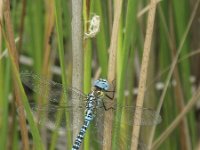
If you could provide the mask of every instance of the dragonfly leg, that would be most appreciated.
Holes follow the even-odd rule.
[[[112,96],[111,96],[107,94],[104,95],[111,100],[115,99],[114,98],[114,92],[116,91],[105,91],[108,92],[112,92],[113,93]]]
[[[102,108],[102,107],[107,111],[111,109],[114,110],[114,108],[112,106],[108,108],[106,107],[104,102],[103,101],[103,106],[99,107]]]
[[[114,97],[115,93],[114,95],[116,88],[117,87],[113,84],[114,86],[114,88],[111,88],[114,90],[109,90],[105,91],[110,93],[111,91],[113,93],[112,96],[111,96],[107,94],[105,94],[106,97],[112,100],[114,99]],[[114,83],[114,79],[113,82],[112,83]]]
[[[109,108],[104,107],[104,108],[106,111],[111,110],[109,109],[116,110],[112,107],[109,107]]]

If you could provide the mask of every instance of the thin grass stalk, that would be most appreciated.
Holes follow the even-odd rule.
[[[164,14],[166,15],[164,19],[163,13],[162,15],[161,12],[161,7],[159,7],[159,12],[161,19],[162,24],[160,24],[161,31],[160,32],[161,44],[160,48],[162,52],[161,51],[160,62],[160,68],[165,68],[165,66],[169,64],[173,58],[171,56],[169,52],[169,50],[173,44],[172,45],[173,41],[171,39],[169,32],[167,28],[167,22],[169,21],[165,19],[169,18],[171,18],[168,20],[171,20],[172,16],[170,14],[168,17],[168,13]],[[168,92],[168,94],[166,94],[165,101],[163,105],[163,113],[162,117],[164,118],[163,120],[161,132],[162,134],[163,129],[164,127],[164,129],[169,126],[169,125],[173,120],[175,118],[177,109],[176,106],[172,100],[176,99],[175,98],[173,89],[169,87]],[[166,149],[176,149],[177,146],[178,148],[178,142],[179,142],[177,137],[178,131],[176,130],[171,136],[171,137],[166,140],[165,144],[162,145],[162,148]],[[170,8],[166,8],[167,5],[164,4],[167,2],[161,4],[163,4],[163,8],[165,5],[165,10],[167,10],[171,8],[169,5]],[[166,75],[162,77],[162,81],[164,81],[166,79]],[[169,115],[169,110],[172,109],[171,113],[170,114],[172,115]],[[169,23],[170,25],[172,24],[170,23]],[[168,11],[163,11],[166,12]],[[167,36],[162,36],[165,35]],[[171,41],[171,43],[169,42]],[[173,110],[172,108],[173,106]]]
[[[6,94],[5,91],[4,84],[3,80],[5,75],[3,72],[4,68],[3,67],[3,59],[0,59],[0,113],[2,116],[2,118],[0,118],[0,132],[2,136],[0,136],[0,149],[6,149],[7,130],[8,118],[7,120],[8,116],[8,101],[6,101],[7,92]],[[0,0],[0,20],[2,23],[3,13],[3,2],[4,1]],[[2,53],[2,46],[3,48],[2,44],[3,40],[2,39],[2,32],[0,27],[0,57]],[[9,84],[5,82],[5,85],[7,85]],[[6,79],[5,81],[7,81]]]
[[[8,98],[10,86],[10,75],[7,68],[8,68],[9,61],[5,61],[4,63],[3,59],[1,60],[0,61],[0,93],[0,113],[2,116],[2,118],[0,120],[0,131],[1,135],[0,140],[0,149],[7,149],[7,145],[8,131],[8,120],[9,108],[8,110],[9,103]],[[6,67],[3,67],[3,63],[5,65],[6,63]]]
[[[143,107],[144,97],[145,90],[146,84],[147,75],[147,71],[149,60],[150,51],[151,47],[152,35],[153,31],[154,21],[156,9],[156,0],[151,0],[150,2],[150,6],[147,23],[147,27],[145,40],[143,53],[141,69],[140,74],[139,86],[138,90],[138,94],[136,102],[136,106],[138,106]],[[140,127],[141,126],[133,126],[133,130],[132,135],[133,136],[139,137]],[[131,149],[131,150],[135,150],[137,149],[138,141],[139,140],[132,140]],[[141,118],[142,114],[142,111],[138,109],[137,111],[137,108],[135,114],[137,114],[137,117],[133,118],[136,119]],[[135,120],[134,122],[136,122]]]
[[[84,50],[84,85],[83,89],[84,93],[89,93],[91,89],[91,82],[92,66],[92,46],[91,41],[90,39],[86,39],[85,41],[84,39],[84,48],[83,46]],[[84,25],[84,33],[88,31],[87,30],[88,27],[86,23],[89,19],[89,16],[88,16],[90,8],[89,5],[90,7],[89,1],[84,1],[83,9]],[[90,135],[91,131],[89,130],[88,130],[85,136],[84,141],[84,149],[90,149],[90,144],[93,144],[91,143],[90,143]],[[95,138],[93,137],[91,137],[91,138]]]
[[[110,32],[109,33],[111,36],[112,32],[111,34],[113,22],[113,12],[112,14],[113,8],[112,7],[114,2],[112,1],[107,1],[108,8],[107,6],[108,14],[108,18],[109,22],[108,27]]]
[[[39,134],[39,132],[35,124],[31,111],[30,107],[28,103],[28,100],[26,96],[24,90],[23,92],[23,87],[21,82],[20,79],[19,74],[17,74],[16,79],[15,77],[17,83],[19,86],[19,88],[22,93],[22,98],[23,106],[25,109],[27,116],[28,121],[30,126],[30,130],[32,134],[33,137],[34,147],[37,147],[38,150],[42,150],[44,149],[43,146],[41,138]],[[15,74],[18,73],[16,69],[14,68],[15,69],[14,72]],[[21,110],[19,109],[20,116],[19,114],[20,117],[21,114]],[[12,68],[14,65],[15,64],[12,64]]]
[[[45,21],[44,42],[44,57],[42,69],[42,73],[41,71],[42,76],[49,78],[50,78],[50,71],[51,65],[54,59],[50,61],[51,47],[53,35],[54,25],[55,21],[54,18],[54,0],[50,0],[49,3],[44,3],[46,4],[45,6],[46,10],[45,17]],[[46,147],[44,148],[46,148],[48,143],[47,138],[47,132],[46,128],[43,127],[41,130],[41,135],[43,140],[44,138],[44,142],[43,142]],[[49,89],[46,89],[47,94],[49,91]],[[42,99],[42,97],[39,97],[39,99]],[[39,105],[42,105],[40,101]],[[42,103],[44,103],[43,101]]]
[[[154,78],[152,82],[151,81],[147,88],[148,89],[153,85],[151,84],[155,84],[158,79],[164,76],[166,72],[170,70],[170,66],[173,64],[166,66],[165,68],[161,69],[161,72]],[[183,60],[185,59],[189,59],[189,58],[194,56],[200,53],[200,49],[196,49],[198,50],[195,50],[187,55],[182,57],[179,59],[178,59],[177,63],[179,63]],[[168,62],[166,65],[169,64]],[[164,77],[163,79],[165,79]]]
[[[21,141],[19,137],[16,137],[16,133],[18,132],[18,123],[16,118],[13,117],[13,114],[15,113],[12,112],[11,118],[12,116],[14,119],[13,118],[12,123],[9,127],[9,132],[11,133],[12,131],[12,134],[10,134],[7,140],[9,141],[9,143],[19,143]],[[10,144],[7,146],[7,149],[14,149],[18,148],[19,150],[20,146],[19,145],[17,146],[13,144],[12,145]]]
[[[117,55],[116,70],[116,74],[117,78],[116,83],[117,81],[116,85],[119,85],[118,74],[120,72],[119,70],[121,69],[122,65],[122,59],[121,59],[123,55],[123,50],[122,52],[123,44],[123,33],[124,27],[123,22],[124,20],[122,19],[124,14],[123,15],[123,10],[121,16],[122,14],[122,16],[120,20],[120,25],[119,30],[121,31],[119,31],[117,47],[118,47],[117,51]]]
[[[1,129],[1,133],[2,137],[0,143],[0,149],[7,149],[7,144],[8,140],[10,142],[8,139],[9,135],[8,137],[8,121],[9,108],[8,110],[9,106],[9,101],[7,100],[9,96],[10,88],[11,88],[10,85],[10,80],[11,76],[10,69],[10,62],[8,59],[6,62],[6,67],[4,69],[5,74],[3,74],[5,78],[4,79],[4,84],[2,84],[3,88],[2,87],[2,92],[5,93],[1,95],[5,97],[2,97],[3,103],[3,116],[2,118],[3,122],[2,122],[3,124]],[[1,70],[1,65],[0,68]]]
[[[190,61],[186,60],[179,64],[181,73],[182,72],[184,72],[184,74],[179,73],[178,68],[178,66],[175,67],[173,75],[177,84],[174,90],[175,90],[175,98],[177,102],[178,110],[179,111],[181,111],[184,107],[185,100],[184,98],[185,96],[186,100],[190,97],[192,91],[191,86],[191,84],[189,80],[190,76],[190,71],[189,62]],[[170,27],[171,37],[173,44],[169,44],[172,45],[171,49],[172,59],[175,55],[176,51],[176,45],[174,41],[178,41],[179,44],[180,37],[180,33],[182,33],[183,34],[186,27],[186,22],[188,22],[186,13],[188,14],[187,8],[183,9],[189,5],[184,5],[187,3],[183,1],[180,5],[174,5],[175,1],[171,4],[175,7],[172,8],[177,8],[173,11],[175,12],[174,21],[171,18],[171,25],[173,21],[175,25]],[[184,149],[189,150],[192,148],[192,143],[190,139],[190,134],[191,134],[193,138],[194,133],[190,133],[187,118],[184,118],[180,124],[180,137],[182,137],[180,140],[180,148],[184,150]],[[182,49],[182,53],[180,53],[180,57],[185,54],[188,53],[189,47],[189,42],[187,37],[184,44]],[[190,122],[189,120],[190,127],[192,124],[192,131],[195,131],[194,126],[195,128],[194,117],[190,112],[191,115],[189,116]],[[187,87],[187,89],[185,92],[185,87]],[[177,27],[181,29],[176,29]],[[179,10],[178,12],[177,14],[177,10]],[[169,17],[172,18],[174,17]]]
[[[0,113],[2,116],[2,118],[0,120],[0,132],[2,136],[0,138],[0,148],[2,149],[6,149],[6,141],[5,141],[7,137],[6,135],[7,131],[7,126],[8,122],[7,117],[8,119],[8,101],[6,101],[6,96],[8,96],[4,94],[6,94],[4,90],[4,84],[3,80],[4,76],[3,71],[2,65],[3,67],[2,61],[0,61],[0,73],[1,71],[0,76]]]
[[[58,137],[58,128],[56,128],[52,134],[50,145],[50,148],[48,149],[52,150],[56,149],[56,144]],[[62,111],[57,112],[56,115],[57,119],[56,117],[56,123],[55,121],[56,126],[60,126],[59,125],[61,121],[62,114],[65,113],[63,109]],[[66,147],[70,147],[70,143],[69,145]],[[71,140],[70,138],[69,141]],[[67,117],[66,119],[68,119]],[[67,134],[69,134],[68,132]]]
[[[3,70],[4,70],[3,65],[3,60],[0,60],[0,113],[2,117],[1,119],[0,117],[0,132],[2,136],[0,138],[0,149],[6,149],[6,143],[7,133],[8,117],[8,100],[7,102],[6,97],[8,93],[5,93],[5,85],[8,85],[8,83],[4,83],[4,79],[3,81],[5,75]]]
[[[135,42],[134,34],[136,30],[136,26],[137,22],[136,19],[137,5],[138,1],[135,1],[129,0],[127,6],[125,29],[124,39],[123,40],[122,47],[119,51],[118,49],[117,58],[118,62],[117,71],[117,95],[118,99],[117,100],[118,108],[123,105],[124,96],[125,80],[126,79],[125,75],[126,75],[128,59],[129,49],[132,43]],[[112,143],[114,143],[112,148],[114,150],[115,150],[118,148],[116,144],[115,143],[118,143],[119,133],[120,126],[119,122],[115,122],[115,124],[114,124],[116,132],[114,132]],[[116,116],[118,119],[119,121],[121,117],[121,113],[122,113],[120,109],[117,109]]]
[[[83,37],[82,32],[82,0],[72,0],[72,25],[72,60],[73,67],[72,72],[72,86],[78,89],[82,90],[83,78],[83,54],[82,41]],[[77,113],[73,112],[73,125],[76,126],[80,127],[80,125],[78,122],[78,120],[82,120],[83,116],[82,116],[81,112]],[[80,104],[79,100],[75,99],[74,100],[74,106],[77,108]],[[77,127],[77,130],[73,132],[73,141],[74,141],[79,131]],[[72,94],[72,98],[73,100],[73,96]]]
[[[89,93],[91,89],[91,73],[92,67],[91,69],[92,63],[92,50],[91,43],[92,42],[88,41],[86,46],[83,48],[85,49],[84,52],[84,93]],[[89,134],[90,136],[90,131],[88,132],[87,133],[84,139],[84,149],[89,149],[90,145],[90,138]],[[93,138],[92,136],[91,138]]]
[[[43,1],[37,0],[33,1],[27,1],[27,10],[29,25],[30,28],[29,29],[31,33],[31,41],[30,46],[32,53],[32,55],[34,59],[34,69],[36,73],[40,73],[41,72],[42,64],[42,57],[43,50],[42,52],[43,46],[43,42],[44,36],[43,38],[44,32],[43,27],[44,23],[43,19],[44,20],[42,13],[44,5]],[[29,15],[28,13],[29,11]]]
[[[161,95],[161,97],[158,105],[157,112],[160,112],[161,108],[163,104],[166,93],[169,83],[170,80],[173,73],[173,71],[178,60],[178,58],[181,52],[182,48],[182,47],[187,36],[192,23],[197,11],[197,9],[199,5],[200,0],[197,1],[192,13],[186,29],[181,41],[179,46],[177,50],[177,53],[173,61],[169,72],[167,76],[167,78],[164,85],[165,85]],[[155,134],[155,129],[156,127],[155,125],[151,131],[152,137],[153,137],[154,132]],[[152,141],[152,138],[151,139]]]
[[[108,17],[103,14],[103,10],[101,0],[95,0],[97,1],[92,1],[91,7],[92,6],[91,10],[95,12],[92,13],[95,13],[100,16],[100,31],[97,35],[96,39],[97,49],[97,55],[99,63],[99,65],[101,68],[101,76],[105,78],[107,75],[107,71],[108,67],[107,65],[108,61],[108,57],[107,53],[108,43],[107,41],[109,41],[108,38],[108,36],[106,36],[106,30],[105,23],[107,18],[105,17]]]
[[[54,11],[55,15],[56,27],[58,43],[58,47],[59,57],[61,68],[62,81],[64,90],[65,92],[67,88],[67,81],[65,71],[66,66],[65,68],[64,49],[63,36],[62,19],[62,11],[61,2],[56,0],[54,2]],[[56,129],[52,137],[50,149],[52,150],[55,149],[56,143],[58,136],[58,132],[57,134]],[[70,149],[72,141],[71,140],[71,135],[69,131],[67,134],[67,144],[68,142],[67,148]],[[67,112],[66,113],[66,124],[66,128],[69,128],[69,124],[70,124],[68,116],[69,116]],[[57,114],[57,122],[60,122],[60,120],[62,113],[65,113],[65,112],[62,112]],[[68,95],[64,94],[63,95],[65,102],[63,103],[67,103],[67,96]]]
[[[135,59],[134,64],[136,76],[136,81],[139,81],[141,69],[141,63],[143,51],[144,42],[145,38],[146,28],[147,25],[146,25],[148,14],[149,11],[147,11],[147,13],[139,19],[138,20],[140,24],[138,27],[139,29],[144,31],[142,35],[141,33],[142,32],[137,30],[135,34],[138,35],[139,35],[138,41],[136,41],[137,49],[135,53]],[[155,45],[156,40],[155,41],[153,40],[152,43],[151,49],[149,55],[148,69],[148,75],[146,81],[146,86],[149,85],[149,84],[155,76],[155,72],[157,69],[157,64],[159,64],[159,63],[157,59],[157,53],[156,48],[157,50],[156,43]],[[143,106],[146,107],[154,108],[157,102],[157,98],[156,93],[154,87],[154,83],[153,86],[151,88],[147,89],[145,89],[144,103]],[[146,147],[149,139],[149,131],[151,130],[151,126],[144,126],[146,127],[141,126],[140,131],[140,133],[138,137],[138,147],[141,147],[141,144],[143,144],[145,148]],[[151,5],[148,0],[144,2],[142,2],[138,5],[142,5],[142,9],[140,11],[144,10],[145,8],[149,8],[146,10],[149,10],[150,6]],[[132,101],[132,105],[135,105],[137,96],[136,94],[134,98]],[[156,39],[156,35],[160,32],[155,32],[154,34],[153,32],[152,39],[154,39]],[[132,115],[131,118],[132,119],[133,119]]]
[[[41,68],[41,73],[43,77],[47,78],[51,78],[50,70],[52,62],[54,61],[54,57],[50,62],[51,46],[53,37],[54,23],[55,23],[54,16],[54,0],[50,0],[49,3],[44,3],[46,4],[45,7],[46,10],[44,16],[45,14],[44,20],[45,18],[44,25],[44,36],[43,53],[44,51],[43,57],[44,57]],[[45,127],[42,126],[41,131],[41,136],[43,140],[43,142],[45,146],[45,148],[48,147],[47,135],[47,131]],[[40,105],[42,106],[45,102],[48,103],[48,99],[44,99],[40,96],[38,96],[37,99],[41,99],[43,101],[39,101],[38,105]],[[45,89],[47,93],[50,92],[49,89]],[[51,140],[56,141],[55,139],[51,138]],[[51,146],[52,145],[54,142],[51,142]],[[41,113],[40,115],[42,115]]]
[[[15,150],[19,150],[20,149],[19,146],[19,140],[20,140],[18,136],[18,130],[17,125],[17,121],[15,121],[14,124],[15,125],[14,128],[13,137],[13,141],[11,141],[9,142],[13,144],[11,145],[9,145],[8,148],[9,150],[9,148]]]
[[[180,43],[180,41],[183,35],[187,25],[189,18],[188,13],[189,15],[189,1],[185,0],[187,1],[184,1],[180,4],[176,2],[178,1],[172,1],[175,9],[173,10],[174,12],[175,23],[176,35],[177,43]],[[188,59],[186,59],[186,60],[179,64],[179,69],[185,73],[180,74],[181,84],[182,82],[183,87],[184,95],[186,98],[186,100],[188,100],[192,93],[192,86],[189,79],[191,75],[190,67],[190,63]],[[187,131],[181,131],[184,132],[180,134],[185,134],[186,133],[188,134],[185,141],[182,141],[183,146],[181,147],[186,147],[186,149],[189,149],[189,146],[191,149],[191,142],[194,146],[196,142],[196,135],[197,137],[196,130],[196,129],[195,115],[192,111],[187,118],[188,118],[188,125],[189,129],[184,129]],[[182,52],[180,53],[180,57],[184,56],[185,55],[189,52],[189,47],[190,47],[189,43],[190,43],[189,39],[189,35],[186,39],[182,48]],[[190,139],[189,134],[191,134],[191,141]],[[188,146],[185,146],[186,142]],[[183,104],[184,106],[184,102],[182,102]],[[185,99],[180,99],[183,100]],[[183,137],[182,135],[180,136]]]
[[[147,6],[143,8],[139,13],[138,11],[137,17],[138,19],[143,16],[146,12],[148,12],[150,8],[150,4],[147,5]],[[163,0],[157,0],[157,3],[159,3]]]
[[[174,69],[173,77],[174,77],[177,84],[175,88],[174,89],[176,103],[178,107],[177,107],[179,112],[180,111],[184,108],[184,93],[186,92],[183,92],[184,88],[182,88],[183,82],[185,81],[180,81],[181,74],[180,76],[177,65]],[[180,131],[179,133],[182,138],[180,140],[180,147],[182,150],[187,149],[185,150],[190,150],[191,148],[191,144],[189,132],[188,125],[186,118],[185,118],[181,121],[180,126]],[[174,26],[171,25],[170,27],[171,38],[170,43],[171,54],[172,58],[174,58],[176,51],[175,36],[174,32],[175,34]],[[172,24],[173,20],[172,19],[172,14],[170,14],[170,24]],[[186,96],[187,95],[191,92],[187,92]],[[181,71],[185,72],[182,68]],[[189,89],[191,89],[192,88],[188,86]],[[188,78],[186,79],[189,79],[189,75]],[[170,12],[172,12],[171,10]],[[188,72],[187,70],[186,72]],[[187,90],[189,91],[191,90]],[[175,145],[177,145],[176,143]]]
[[[28,100],[24,91],[20,78],[19,74],[18,69],[15,62],[17,60],[14,57],[14,55],[11,49],[11,45],[10,42],[6,36],[4,32],[3,33],[8,50],[11,61],[11,63],[13,74],[15,74],[14,79],[14,80],[19,87],[19,89],[21,96],[21,104],[18,110],[19,116],[20,117],[24,117],[24,109],[25,109],[27,116],[28,121],[30,126],[30,130],[33,136],[33,141],[35,145],[38,149],[39,150],[43,150],[43,146],[41,141],[42,141],[40,137],[39,132],[37,128],[33,119],[33,118],[28,101]],[[23,131],[22,132],[23,128],[21,128],[22,133],[26,131]],[[26,130],[26,127],[24,127],[25,130]],[[14,41],[14,37],[13,40],[11,41]],[[11,43],[14,44],[14,43],[15,42]],[[20,115],[23,114],[23,116]],[[2,23],[1,26],[2,28]],[[16,48],[15,45],[14,47]],[[7,16],[6,14],[5,16]]]
[[[189,130],[188,126],[188,122],[187,122],[186,118],[183,118],[183,119],[180,124],[180,137],[183,137],[180,140],[181,145],[181,149],[184,150],[184,149],[187,150],[191,150],[192,146],[191,144]],[[180,80],[179,75],[177,68],[176,67],[174,74],[174,75],[177,85],[175,88],[175,93],[177,101],[178,104],[177,104],[179,111],[183,110],[185,105],[184,103],[183,92],[181,86],[182,85]]]
[[[12,25],[10,15],[10,2],[9,0],[4,3],[5,5],[4,17],[7,34],[8,39],[6,39],[10,46],[11,50],[10,52],[13,56],[14,62],[17,68],[18,69],[19,69],[18,58],[18,56],[16,46],[14,40],[14,34],[12,29]],[[23,112],[19,117],[19,122],[21,129],[22,141],[23,145],[23,149],[24,149],[28,150],[29,148],[28,131],[26,127],[26,122],[25,115]],[[14,73],[13,75],[14,86],[15,98],[16,104],[17,106],[21,106],[21,99],[20,92],[17,86],[17,82],[15,80]]]
[[[198,88],[193,96],[189,101],[188,99],[188,103],[184,108],[179,114],[176,118],[165,131],[161,134],[159,138],[156,139],[151,148],[151,150],[155,150],[159,148],[159,147],[172,132],[179,124],[182,120],[187,114],[194,106],[199,99],[200,95],[200,87],[198,87]]]
[[[8,139],[6,139],[10,142],[8,143],[14,143],[16,140],[16,142],[20,142],[21,140],[19,137],[15,138],[14,139],[15,132],[18,132],[17,129],[19,125],[19,124],[16,117],[14,117],[12,116],[15,116],[16,112],[13,111],[16,109],[13,105],[12,107],[12,111],[11,116],[13,119],[12,122],[9,127],[9,132],[13,134],[9,134]],[[11,149],[15,148],[14,145],[10,145],[12,144],[8,145],[7,149]],[[19,145],[18,147],[20,147]],[[11,70],[10,71],[11,73]]]
[[[20,21],[19,38],[18,50],[21,51],[23,39],[24,27],[24,23],[26,12],[26,0],[22,0],[22,9]]]
[[[189,17],[188,15],[189,13],[189,1],[185,0],[181,2],[183,3],[179,3],[178,1],[172,1],[173,8],[174,14],[174,21],[175,19],[174,25],[176,33],[176,38],[178,45],[181,41],[181,39],[186,29]],[[188,98],[192,95],[191,94],[190,90],[188,90],[188,88],[191,89],[191,86],[189,80],[185,80],[187,79],[190,77],[189,60],[186,60],[179,65],[181,70],[185,73],[183,74],[181,74],[181,79],[182,79],[185,81],[183,83],[184,91],[187,99]],[[180,55],[181,56],[183,56],[187,54],[189,50],[189,38],[187,37],[182,47],[182,51]]]
[[[50,0],[49,3],[46,4],[47,14],[46,12],[45,23],[44,42],[44,58],[43,65],[42,69],[43,67],[43,71],[42,73],[43,75],[47,74],[50,68],[49,69],[50,65],[49,63],[51,48],[51,41],[52,43],[51,39],[53,35],[52,32],[53,34],[55,20],[54,13],[54,0]]]
[[[121,122],[114,122],[114,126],[116,128],[112,129],[112,138],[113,136],[112,143],[112,149],[114,150],[116,148],[123,149],[121,148],[125,149],[124,144],[124,143],[127,144],[127,139],[128,135],[126,131],[128,128],[124,129],[122,129],[124,124],[121,125],[120,123],[124,121],[123,118],[126,114],[122,112]],[[119,68],[121,68],[123,63],[121,57],[122,59],[123,53],[122,49],[123,47],[123,46],[124,24],[125,19],[123,19],[125,14],[126,13],[122,11],[121,14],[121,18],[119,24],[120,24],[118,36],[117,49],[117,54],[116,71],[117,69],[116,76],[116,80],[117,78],[115,85],[116,83],[116,87],[115,91],[118,92],[116,93],[121,92],[117,90],[120,84],[119,81]],[[118,105],[119,99],[118,98],[114,100],[118,101],[117,102],[117,106]],[[118,146],[119,146],[118,148],[116,144],[114,144],[115,142],[119,143]],[[117,109],[118,112],[121,112],[119,111],[121,110]],[[122,10],[124,9],[122,4]],[[117,114],[116,116],[118,117]],[[117,123],[117,126],[115,126],[116,125]]]
[[[134,86],[134,81],[135,77],[134,72],[135,74],[134,65],[135,59],[130,59],[127,68],[128,66],[129,73],[127,75],[128,82],[126,83],[127,85],[127,89],[129,93],[129,95],[127,96],[125,96],[124,101],[125,99],[124,105],[126,105],[130,106],[134,105],[134,101],[133,101],[135,97],[132,93]],[[132,119],[132,114],[123,113],[122,111],[122,116],[121,121],[122,123],[120,131],[120,137],[122,137],[123,138],[119,140],[126,142],[121,144],[124,146],[126,146],[127,150],[131,149],[129,148],[131,143],[131,136],[132,127],[131,127],[128,125],[123,123],[123,122],[127,122]],[[135,51],[134,47],[131,46],[130,54],[130,58],[134,58],[135,53],[134,49]],[[125,147],[124,148],[125,150]]]
[[[166,4],[168,4],[167,2],[163,2],[158,5],[159,19],[159,37],[160,41],[159,50],[160,50],[159,57],[159,64],[160,70],[163,70],[171,61],[171,56],[169,52],[170,46],[171,45],[173,45],[170,37],[169,32],[167,28],[168,23],[167,25],[168,19],[169,17],[167,12],[168,8]],[[169,88],[168,91],[168,93],[165,98],[166,100],[164,104],[163,105],[163,110],[162,117],[164,118],[162,123],[162,127],[158,127],[156,131],[157,131],[158,134],[163,131],[163,128],[166,128],[170,123],[176,115],[176,107],[173,102],[174,96],[173,88]],[[177,142],[178,144],[177,130],[170,138],[166,140],[164,144],[162,146],[163,149],[174,149],[178,146]],[[160,77],[162,81],[167,78],[166,77],[164,74],[164,76]],[[149,142],[151,141],[153,137],[151,137],[152,135],[150,134]],[[169,114],[169,109],[172,109],[171,114],[170,116]],[[162,11],[161,9],[162,7]],[[170,42],[171,40],[171,44]],[[173,106],[173,110],[172,108]]]
[[[113,26],[112,31],[111,42],[109,50],[110,54],[109,52],[108,75],[108,80],[111,84],[116,78],[116,65],[117,51],[117,47],[118,45],[116,44],[118,40],[118,36],[119,30],[121,12],[122,4],[122,0],[117,0],[116,2],[115,9]],[[105,144],[103,145],[103,149],[111,149],[112,143],[112,139],[111,141],[112,135],[112,122],[113,114],[112,110],[105,112],[104,125],[104,137]],[[112,90],[114,90],[113,88]]]

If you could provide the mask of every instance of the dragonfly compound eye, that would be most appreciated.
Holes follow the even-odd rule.
[[[105,94],[101,91],[97,91],[97,96],[99,97],[103,97],[104,95]]]
[[[105,79],[99,79],[94,82],[94,86],[100,89],[107,91],[109,88],[109,84],[107,80]]]

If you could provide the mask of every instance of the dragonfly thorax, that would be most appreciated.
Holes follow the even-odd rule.
[[[86,106],[85,115],[85,119],[88,120],[92,120],[94,116],[94,112],[97,104],[96,98],[97,99],[95,95],[95,91],[92,91],[89,95],[88,93]]]

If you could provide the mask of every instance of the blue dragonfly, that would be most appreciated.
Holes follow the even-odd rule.
[[[94,121],[98,133],[102,133],[102,119],[104,115],[105,111],[112,109],[114,112],[117,108],[117,104],[113,103],[113,96],[109,96],[111,92],[114,96],[114,91],[109,91],[110,85],[106,79],[99,79],[94,82],[94,89],[87,95],[86,95],[77,89],[73,88],[69,88],[65,90],[61,84],[53,81],[50,81],[31,72],[21,72],[21,79],[24,85],[30,89],[37,93],[43,98],[48,100],[45,104],[39,105],[34,103],[30,103],[31,108],[33,113],[36,115],[40,114],[37,120],[38,123],[46,126],[52,129],[58,128],[58,123],[55,121],[57,116],[56,114],[61,111],[68,112],[68,116],[73,116],[74,112],[83,110],[85,112],[83,121],[78,119],[78,124],[83,124],[76,138],[72,147],[72,150],[78,150],[80,147],[90,123]],[[131,114],[136,117],[133,119],[127,119],[123,123],[129,126],[136,125],[152,125],[159,124],[162,120],[160,115],[154,110],[149,108],[138,107],[123,105],[125,106],[120,106],[121,110],[127,114]],[[69,125],[65,131],[70,131],[77,130],[78,126],[72,124],[72,119],[73,118],[66,120],[66,116],[61,118],[59,125],[61,127],[66,127],[66,122],[68,121]],[[103,134],[93,141],[96,141],[102,145],[105,143],[102,138]],[[137,146],[141,149],[146,149],[144,143],[139,141]],[[80,100],[81,105],[76,108],[73,99]],[[137,119],[137,114],[133,114],[139,109],[142,113],[142,117]],[[64,102],[63,97],[64,93],[67,97],[68,103]],[[138,140],[137,137],[132,137],[131,140]],[[115,118],[119,123],[122,119]],[[133,118],[133,116],[130,117]]]

